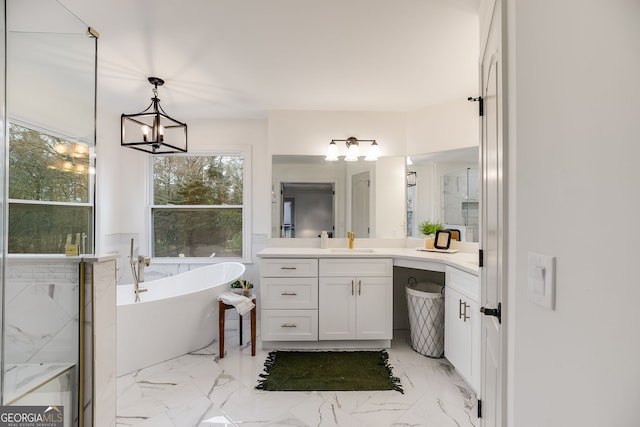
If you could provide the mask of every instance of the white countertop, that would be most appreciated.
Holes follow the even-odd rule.
[[[303,247],[269,247],[258,252],[257,256],[261,258],[343,258],[347,257],[360,258],[392,258],[394,266],[406,267],[434,271],[444,271],[446,265],[454,267],[475,275],[479,275],[478,258],[478,252],[463,252],[449,253],[420,251],[416,248],[365,248],[357,247],[352,250],[345,248],[332,248],[326,249]]]

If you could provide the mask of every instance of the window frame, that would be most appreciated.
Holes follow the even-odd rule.
[[[87,207],[91,207],[91,222],[89,230],[91,237],[92,247],[85,249],[87,254],[91,254],[95,252],[97,236],[96,235],[96,219],[97,211],[95,202],[97,181],[96,172],[96,147],[94,141],[89,141],[66,134],[31,123],[27,121],[10,117],[7,119],[6,134],[6,177],[5,189],[7,196],[9,192],[10,179],[9,170],[10,140],[10,128],[12,124],[38,132],[47,135],[62,139],[67,142],[86,145],[88,149],[89,164],[87,188],[88,194],[87,193],[88,202],[71,202],[49,201],[22,199],[7,198],[6,224],[9,225],[9,207],[12,205],[39,205],[56,206]],[[8,252],[8,244],[10,231],[7,226],[7,238],[5,239],[6,253],[10,255],[56,255],[65,256],[65,254],[53,253],[24,253]]]
[[[217,209],[242,208],[242,255],[238,257],[158,257],[152,256],[152,262],[158,264],[212,264],[231,261],[245,263],[251,263],[251,152],[251,145],[235,145],[230,147],[218,148],[212,150],[156,155],[164,157],[190,157],[199,156],[203,157],[218,156],[230,156],[237,155],[243,159],[243,205],[154,205],[154,156],[149,156],[149,165],[148,206],[146,218],[148,234],[148,247],[152,254],[154,250],[153,210],[166,208],[173,209]]]

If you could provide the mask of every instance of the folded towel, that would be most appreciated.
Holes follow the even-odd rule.
[[[218,297],[218,300],[228,305],[233,305],[239,314],[239,315],[243,315],[251,311],[256,305],[248,298],[242,295],[231,292],[225,292]]]

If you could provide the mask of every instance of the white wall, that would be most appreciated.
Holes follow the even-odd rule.
[[[378,160],[375,169],[374,192],[375,202],[374,231],[377,238],[406,238],[406,184],[405,159],[402,157],[385,157]]]
[[[640,252],[638,161],[640,157],[640,83],[640,2],[633,0],[566,0],[561,2],[508,0],[509,88],[509,231],[508,324],[513,336],[508,363],[512,372],[508,425],[520,427],[559,426],[640,426],[640,338],[637,318],[640,289],[636,268]],[[557,256],[557,288],[555,312],[527,302],[527,252]]]
[[[361,139],[373,139],[377,141],[380,147],[381,156],[405,156],[406,126],[406,113],[382,112],[309,111],[274,111],[269,113],[268,120],[268,130],[269,154],[316,155],[326,155],[327,147],[332,139],[346,139],[351,136]],[[346,155],[346,145],[342,144],[338,146],[341,155]]]
[[[407,150],[405,155],[415,155],[475,146],[479,145],[479,125],[478,104],[467,101],[465,97],[448,103],[439,104],[411,112],[407,114]],[[477,88],[470,90],[469,96],[477,96]],[[469,71],[477,74],[477,69]]]

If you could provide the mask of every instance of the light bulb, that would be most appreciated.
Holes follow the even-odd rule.
[[[359,152],[359,148],[357,143],[351,143],[348,148],[348,151],[346,156],[344,160],[347,161],[356,161],[358,160]]]
[[[57,143],[54,148],[54,152],[55,151],[60,154],[64,153],[66,152],[66,148],[65,144],[61,143]]]
[[[371,146],[369,150],[367,155],[364,160],[367,161],[376,161],[380,155],[379,147],[377,143],[374,141]]]
[[[336,144],[333,140],[329,145],[327,150],[327,154],[325,158],[326,161],[338,161],[338,149]]]
[[[151,130],[149,126],[145,125],[142,126],[143,141],[146,142],[148,141],[148,138]]]

